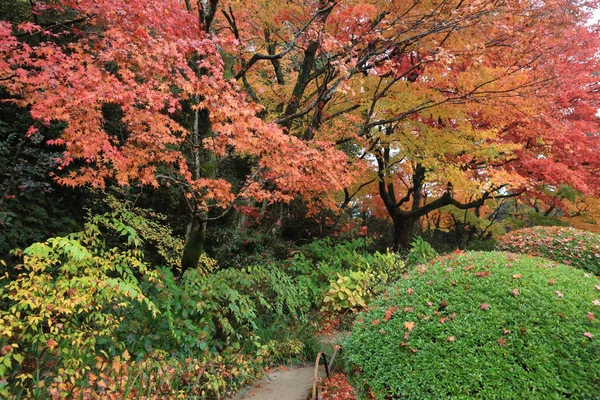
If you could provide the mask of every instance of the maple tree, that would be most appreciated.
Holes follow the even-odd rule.
[[[35,134],[41,124],[65,124],[60,137],[47,142],[65,148],[63,156],[56,160],[59,171],[55,175],[56,181],[69,186],[88,185],[101,188],[112,182],[122,185],[135,184],[154,187],[164,184],[180,186],[189,206],[190,232],[183,258],[184,269],[196,265],[203,243],[210,209],[228,210],[236,199],[251,198],[260,201],[288,201],[299,194],[317,203],[330,203],[329,195],[351,181],[351,170],[345,163],[346,155],[327,142],[315,141],[309,145],[293,136],[285,135],[277,124],[263,121],[258,115],[263,107],[248,101],[235,82],[226,78],[219,46],[228,46],[228,39],[210,33],[211,22],[216,12],[217,2],[184,3],[174,0],[141,1],[59,1],[31,3],[32,20],[16,24],[0,21],[0,82],[15,104],[27,108],[37,123],[29,128],[27,135]],[[218,165],[224,158],[235,157],[251,157],[253,166],[244,182],[236,188],[219,174]],[[108,122],[112,112],[120,128],[118,132],[111,131]]]
[[[597,69],[596,51],[599,41],[596,26],[584,26],[596,1],[501,2],[497,1],[367,1],[253,3],[223,2],[223,11],[215,21],[223,35],[233,38],[228,51],[235,57],[229,66],[232,75],[242,83],[251,97],[265,105],[271,119],[305,141],[325,139],[340,146],[372,173],[353,187],[347,187],[341,205],[347,205],[363,192],[372,209],[382,210],[394,222],[394,246],[407,248],[419,219],[440,207],[453,206],[462,209],[479,209],[488,200],[522,195],[537,196],[549,185],[568,184],[589,194],[598,192],[597,94],[594,73]]]

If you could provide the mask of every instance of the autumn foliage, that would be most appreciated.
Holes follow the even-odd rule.
[[[188,196],[196,196],[202,208],[211,202],[223,207],[228,206],[236,196],[288,201],[302,190],[308,199],[341,189],[347,182],[346,155],[325,142],[315,142],[309,146],[293,136],[286,135],[276,124],[265,122],[257,115],[264,107],[249,102],[235,82],[225,79],[223,61],[217,47],[227,45],[227,39],[215,37],[205,32],[193,13],[187,11],[181,1],[155,1],[150,2],[94,1],[64,1],[57,4],[38,3],[32,11],[41,15],[50,10],[67,14],[74,18],[48,26],[27,21],[15,26],[3,20],[0,25],[0,80],[16,104],[29,108],[32,117],[39,122],[30,128],[28,134],[36,132],[38,124],[65,123],[61,136],[49,143],[65,147],[65,151],[58,163],[57,181],[70,186],[89,185],[104,188],[109,179],[121,185],[138,184],[157,187],[164,180],[181,180],[188,188]],[[222,178],[193,174],[181,148],[189,138],[193,123],[185,113],[190,109],[206,111],[210,116],[210,132],[197,144],[221,159],[230,154],[257,158],[255,169],[239,193],[234,193],[230,183]],[[106,123],[106,107],[117,107],[120,113],[119,123],[124,127],[120,136],[109,132]],[[161,178],[159,172],[161,165],[172,169],[176,175]],[[275,190],[265,191],[264,182],[275,185]]]

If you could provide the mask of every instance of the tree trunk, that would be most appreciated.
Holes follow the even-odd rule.
[[[190,219],[188,226],[185,245],[181,261],[181,272],[182,274],[189,269],[197,268],[200,256],[203,252],[207,228],[207,212],[201,210],[198,204],[193,205],[194,210],[190,210]],[[198,179],[204,176],[212,177],[215,169],[210,166],[210,160],[206,160],[207,157],[202,153],[202,139],[207,136],[210,126],[209,114],[207,110],[195,110],[191,139],[192,146],[191,153],[191,170],[193,179]]]
[[[193,269],[198,267],[199,259],[204,247],[206,236],[207,223],[201,214],[194,214],[191,223],[183,253],[181,263],[182,269],[181,273],[183,274],[187,269]]]
[[[393,250],[397,251],[410,249],[412,241],[414,238],[416,232],[416,228],[418,219],[414,219],[410,217],[404,216],[396,216],[393,220],[394,231],[393,240]]]

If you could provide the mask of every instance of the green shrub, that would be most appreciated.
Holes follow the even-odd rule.
[[[338,273],[338,279],[334,280],[330,282],[330,288],[324,298],[325,308],[337,312],[345,311],[349,310],[356,311],[366,308],[370,295],[370,282],[373,278],[373,274],[369,272],[357,271],[351,271],[347,274],[343,275]]]
[[[434,248],[426,241],[420,236],[417,236],[411,244],[412,246],[408,254],[407,263],[409,266],[413,266],[427,262],[435,258],[438,254]]]
[[[594,314],[600,316],[600,280],[580,270],[544,259],[497,252],[484,253],[470,252],[462,255],[452,255],[419,267],[371,303],[371,308],[357,317],[352,334],[344,345],[347,370],[362,399],[369,398],[369,392],[377,399],[399,398],[406,399],[478,398],[516,399],[595,398],[600,392],[600,320]]]
[[[142,292],[139,286],[138,277],[143,276],[149,277],[154,274],[142,260],[142,254],[138,247],[140,240],[135,231],[110,218],[98,218],[85,225],[85,231],[62,237],[51,238],[42,243],[35,243],[22,252],[23,262],[17,266],[18,275],[0,288],[0,346],[2,350],[0,357],[0,395],[6,395],[8,390],[20,388],[24,395],[38,396],[29,390],[41,379],[40,372],[46,377],[49,371],[60,374],[65,379],[77,380],[83,377],[86,365],[92,362],[95,354],[107,355],[123,352],[126,344],[116,338],[116,331],[120,324],[123,313],[135,306],[142,307],[154,318],[159,310]],[[100,229],[102,225],[115,227],[118,234],[124,236],[128,245],[110,248],[105,245]],[[34,390],[39,391],[42,385]]]
[[[368,240],[364,238],[336,243],[327,238],[315,241],[298,249],[300,250],[294,252],[286,270],[293,278],[295,284],[304,300],[304,306],[308,308],[319,308],[322,304],[326,293],[331,287],[331,279],[339,274],[347,275],[351,272],[361,271],[373,274],[371,282],[373,292],[381,291],[389,282],[399,279],[406,270],[405,265],[398,253],[388,252],[384,253],[376,252],[372,254],[367,252]]]
[[[260,347],[264,344],[255,334],[257,319],[271,316],[275,318],[301,320],[303,316],[300,308],[299,295],[290,278],[274,266],[257,266],[240,269],[226,268],[210,274],[205,274],[202,267],[187,271],[180,281],[176,281],[171,271],[166,268],[159,268],[160,276],[142,283],[143,290],[160,311],[162,318],[154,318],[141,306],[129,312],[119,330],[128,343],[128,347],[134,354],[146,354],[156,350],[168,351],[187,356],[206,351],[220,352],[227,346],[243,347],[249,343]]]
[[[543,257],[588,271],[596,275],[600,275],[600,234],[564,227],[534,227],[511,232],[499,239],[498,250],[509,251],[517,253],[523,253]]]

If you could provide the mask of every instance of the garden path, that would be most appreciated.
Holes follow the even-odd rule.
[[[228,400],[305,400],[310,398],[314,377],[314,363],[305,365],[287,368],[281,368],[269,373],[252,385],[247,387],[239,392],[236,396]],[[333,353],[333,347],[342,344],[349,334],[349,332],[338,332],[328,336],[319,336],[317,339],[328,356]],[[319,369],[319,376],[324,378],[326,374],[322,364]]]
[[[312,389],[313,382],[314,364],[287,369],[280,369],[268,374],[257,382],[252,386],[245,389],[235,396],[232,400],[305,400],[309,396]]]

